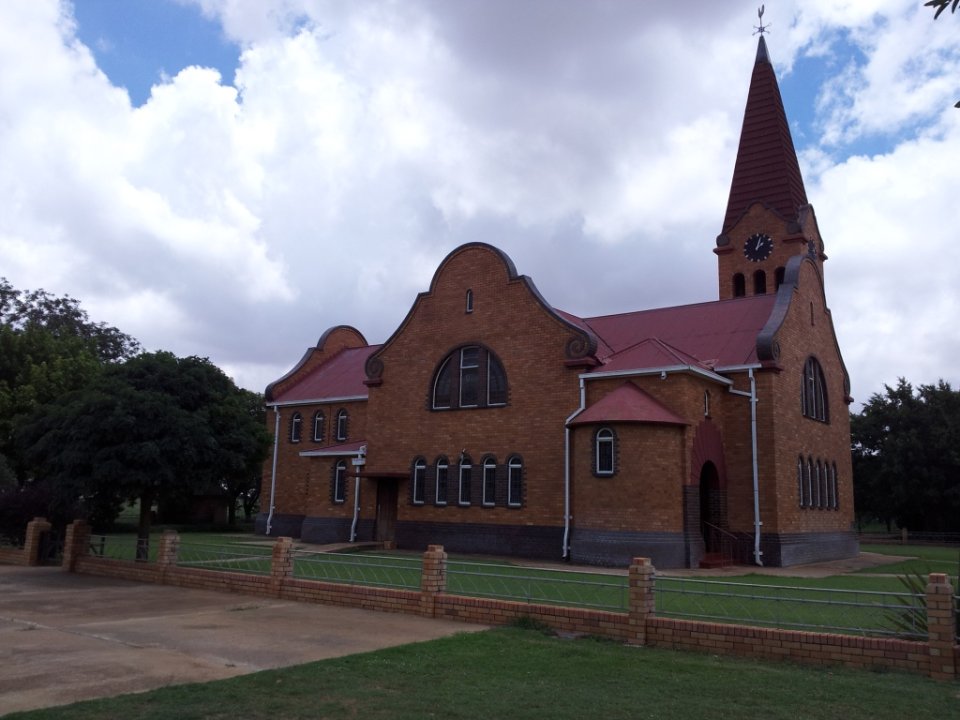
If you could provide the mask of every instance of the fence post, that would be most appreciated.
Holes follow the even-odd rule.
[[[953,594],[953,588],[946,573],[930,573],[926,592],[928,646],[930,665],[930,677],[939,680],[955,680],[957,669],[953,647],[956,630],[956,623]]]
[[[655,570],[649,558],[641,557],[634,557],[629,568],[629,629],[628,644],[646,645],[646,627],[648,619],[654,615]]]
[[[165,529],[161,535],[157,555],[157,564],[165,570],[167,567],[176,565],[179,546],[179,535],[176,530],[170,529]]]
[[[80,558],[88,555],[91,531],[89,526],[83,519],[76,519],[67,526],[64,541],[63,556],[61,569],[66,572],[75,572],[77,562]]]
[[[25,564],[29,566],[35,566],[40,564],[40,554],[42,535],[51,530],[51,523],[42,517],[35,517],[27,526],[25,536],[24,550]]]
[[[279,537],[274,544],[272,552],[271,569],[271,578],[270,583],[272,594],[278,597],[281,595],[284,583],[293,575],[292,537]]]
[[[446,592],[446,569],[447,555],[442,545],[429,545],[423,556],[421,584],[421,613],[428,617],[435,617],[436,595]]]

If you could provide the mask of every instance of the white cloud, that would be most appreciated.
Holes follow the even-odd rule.
[[[0,248],[2,268],[15,285],[70,293],[151,348],[208,356],[250,387],[260,388],[290,367],[329,325],[353,323],[374,343],[392,333],[445,254],[462,242],[482,239],[502,247],[553,303],[576,313],[595,314],[710,299],[716,294],[713,242],[722,220],[755,46],[748,33],[756,17],[727,3],[583,3],[578,0],[347,2],[315,0],[191,0],[243,49],[233,88],[213,70],[194,67],[173,71],[138,109],[99,71],[90,52],[76,40],[71,17],[52,0],[0,4]],[[958,302],[942,258],[949,250],[950,186],[957,186],[957,131],[950,76],[960,44],[947,17],[935,24],[908,0],[867,3],[814,0],[768,7],[771,54],[787,73],[800,53],[832,58],[820,102],[820,128],[803,154],[805,177],[828,246],[827,287],[858,396],[864,397],[901,374],[920,383],[949,372],[958,348],[939,335]],[[901,144],[885,156],[845,159],[844,147],[871,133]],[[876,337],[884,337],[884,356],[876,354]]]

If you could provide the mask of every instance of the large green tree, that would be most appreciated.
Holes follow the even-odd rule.
[[[853,414],[851,421],[857,514],[876,517],[886,522],[916,530],[960,532],[960,393],[942,380],[935,385],[921,385],[915,388],[902,377],[895,387],[886,386],[884,394],[874,394],[859,414]]]
[[[153,504],[182,501],[196,491],[205,492],[263,462],[269,442],[265,429],[251,417],[245,394],[221,371],[206,359],[194,357],[179,358],[168,352],[145,353],[121,363],[109,366],[88,386],[40,408],[18,430],[19,443],[43,477],[53,482],[66,498],[80,497],[89,513],[104,519],[117,511],[122,503],[140,500],[139,538],[148,538]]]

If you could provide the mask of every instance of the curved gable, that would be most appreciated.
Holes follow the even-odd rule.
[[[280,378],[267,385],[264,394],[265,399],[268,403],[277,397],[299,377],[304,373],[320,365],[327,359],[344,349],[368,347],[368,343],[360,331],[351,326],[339,325],[327,329],[320,337],[315,347],[308,348],[297,364],[289,371]]]

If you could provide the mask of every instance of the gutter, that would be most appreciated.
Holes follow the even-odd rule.
[[[275,495],[277,468],[279,433],[280,425],[280,415],[278,405],[273,405],[275,416],[275,423],[274,442],[272,466],[271,479],[270,504],[265,533],[267,536],[271,535],[273,518],[275,509]]]
[[[751,406],[751,437],[753,504],[754,516],[754,547],[753,554],[756,566],[763,566],[762,557],[762,552],[760,548],[762,521],[760,517],[759,491],[758,453],[756,407],[758,400],[756,390],[756,380],[753,367],[747,367],[750,384],[750,392],[740,391],[729,387],[728,392],[732,394],[748,398]]]
[[[585,409],[585,375],[581,374],[579,378],[580,390],[580,406],[565,420],[564,437],[565,448],[564,453],[564,529],[562,545],[562,558],[569,560],[569,542],[571,519],[571,465],[570,432],[569,423]]]
[[[367,445],[362,445],[359,449],[357,456],[354,462],[356,468],[355,481],[355,496],[354,509],[349,542],[354,543],[356,538],[360,507],[360,476],[361,468],[365,463],[365,457],[367,449]]]

